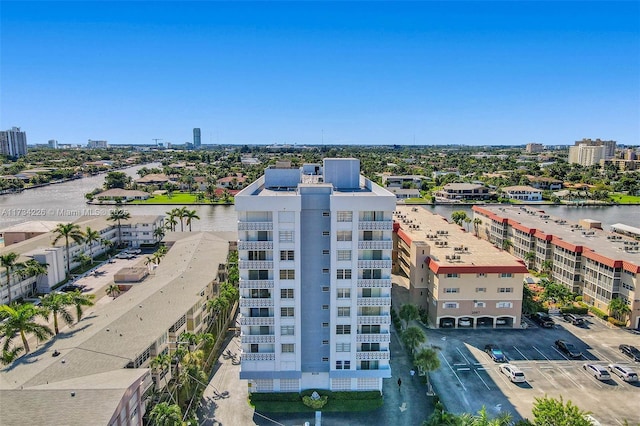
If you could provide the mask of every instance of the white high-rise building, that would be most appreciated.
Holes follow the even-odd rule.
[[[325,159],[323,165],[309,164],[297,169],[282,163],[265,170],[265,174],[235,196],[238,218],[240,286],[240,317],[242,350],[240,378],[249,380],[251,392],[294,392],[306,389],[357,390],[382,390],[382,379],[391,377],[390,360],[390,327],[393,212],[395,207],[395,195],[360,175],[360,162],[356,159]]]
[[[568,161],[571,164],[579,164],[583,166],[590,166],[599,164],[600,160],[605,159],[606,146],[602,145],[592,146],[584,144],[570,147]]]
[[[27,147],[26,132],[21,131],[19,127],[13,127],[9,130],[5,131],[0,131],[0,155],[4,155],[10,157],[19,157],[27,154]]]

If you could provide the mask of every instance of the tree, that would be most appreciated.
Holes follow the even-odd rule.
[[[408,327],[408,325],[411,320],[415,320],[419,318],[419,312],[418,308],[414,305],[410,304],[403,304],[400,309],[399,315],[401,319],[405,321],[405,327]]]
[[[193,220],[200,220],[200,218],[197,214],[196,210],[190,210],[186,209],[185,212],[186,223],[189,227],[189,230],[191,233],[192,229],[192,224]]]
[[[153,358],[150,362],[150,367],[155,374],[160,376],[160,378],[167,376],[163,373],[171,366],[171,356],[166,353],[161,353]],[[160,384],[158,379],[158,385]]]
[[[65,241],[66,258],[67,268],[67,275],[70,274],[70,239],[74,241],[77,244],[81,244],[84,240],[84,235],[80,229],[79,225],[71,223],[65,224],[60,222],[53,231],[56,236],[55,237],[52,243],[54,246],[62,237]]]
[[[112,284],[113,285],[109,285],[106,290],[106,294],[114,299],[121,293],[121,291],[118,285]]]
[[[60,315],[65,323],[69,325],[73,323],[73,318],[68,308],[71,304],[71,299],[68,294],[54,293],[50,293],[41,298],[41,307],[47,318],[51,313],[53,316],[55,336],[59,334],[58,313]]]
[[[81,264],[83,267],[87,265],[92,261],[91,257],[83,253],[80,253],[75,256],[74,255],[73,261]]]
[[[156,238],[158,242],[162,240],[165,235],[165,233],[164,229],[160,228],[156,228],[153,233],[154,237]]]
[[[436,370],[440,367],[440,361],[437,354],[436,350],[432,348],[423,348],[415,355],[414,359],[414,363],[418,369],[418,371],[426,376],[428,387],[429,392],[432,393],[431,385],[429,379],[429,372]]]
[[[122,172],[113,171],[108,173],[105,177],[105,181],[104,185],[105,189],[117,188],[124,189],[129,185],[132,179],[126,173]]]
[[[16,252],[10,252],[0,256],[0,265],[5,268],[6,272],[6,284],[8,292],[8,302],[10,305],[12,301],[11,288],[11,279],[13,272],[17,265],[16,262],[19,256]]]
[[[608,305],[608,309],[610,314],[616,319],[623,322],[627,322],[627,317],[631,310],[629,306],[622,299],[618,298],[612,298]]]
[[[524,258],[524,260],[527,262],[528,266],[529,269],[533,269],[533,264],[536,258],[536,253],[533,251],[532,251],[525,253]]]
[[[93,306],[94,304],[95,294],[83,294],[80,290],[76,290],[68,294],[69,300],[71,305],[75,306],[76,310],[76,320],[78,323],[81,319],[83,314],[83,307]]]
[[[179,406],[175,404],[169,405],[165,401],[154,406],[150,413],[149,418],[151,425],[156,426],[180,426],[183,424],[182,419],[182,412]]]
[[[11,352],[10,347],[13,338],[19,334],[22,340],[23,346],[26,353],[30,353],[30,348],[26,336],[27,332],[34,335],[42,341],[53,334],[49,328],[37,322],[35,317],[43,316],[43,312],[31,304],[28,303],[19,305],[15,304],[9,305],[0,305],[0,334],[5,336],[3,350]]]
[[[553,264],[552,260],[546,260],[541,263],[541,272],[544,274],[550,274],[553,268]]]
[[[427,340],[423,332],[420,328],[415,326],[412,326],[407,328],[402,334],[402,339],[403,343],[407,346],[413,356],[416,349]]]
[[[483,223],[481,219],[479,218],[475,218],[474,220],[473,218],[473,223],[475,235],[477,238],[479,235],[479,226]]]
[[[532,411],[534,418],[533,423],[537,426],[591,426],[592,422],[585,417],[590,413],[581,410],[570,401],[565,404],[561,395],[559,400],[545,396],[541,398],[535,398],[535,402]]]
[[[95,230],[94,230],[90,227],[86,227],[84,234],[84,242],[88,245],[90,252],[90,257],[92,265],[93,263],[93,245],[95,242],[99,242],[101,241],[101,237],[99,232]]]
[[[122,246],[121,233],[121,221],[130,219],[131,216],[129,212],[119,208],[112,211],[107,219],[109,221],[117,222],[118,234],[118,246]]]
[[[510,249],[513,245],[512,241],[507,239],[504,239],[502,242],[501,246],[502,250],[507,251],[511,250]]]
[[[452,221],[458,225],[458,226],[462,226],[462,224],[467,217],[468,217],[466,212],[462,210],[460,210],[452,212],[451,217]]]
[[[472,223],[472,219],[468,217],[465,217],[463,220],[465,224],[465,229],[466,227],[467,232],[469,232],[469,224]]]

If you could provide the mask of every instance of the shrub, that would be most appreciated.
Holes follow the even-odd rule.
[[[583,296],[576,296],[575,300],[578,302],[582,302],[583,298]]]
[[[279,401],[296,402],[300,400],[300,393],[252,393],[249,398],[253,401],[265,401],[269,402],[274,401]]]
[[[588,309],[589,311],[598,317],[604,320],[608,320],[608,314],[593,306],[589,306]]]
[[[313,399],[309,396],[303,396],[302,400],[304,405],[313,409],[319,409],[325,406],[328,401],[328,397],[329,396],[325,395],[320,397],[320,399],[315,400]]]
[[[585,307],[571,306],[566,306],[561,308],[560,309],[561,313],[564,314],[574,314],[583,315],[587,314],[589,308]]]
[[[623,327],[626,326],[626,322],[621,321],[612,317],[608,317],[607,321],[612,324],[619,327]]]

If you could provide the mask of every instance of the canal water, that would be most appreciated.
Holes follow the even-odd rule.
[[[33,220],[62,221],[72,221],[83,215],[109,215],[109,208],[100,206],[86,204],[85,194],[103,185],[105,174],[24,191],[18,194],[0,195],[0,230],[12,225]],[[602,221],[604,228],[615,223],[623,223],[640,228],[640,206],[609,206],[587,207],[542,205],[538,207],[551,215],[575,222],[584,218]],[[193,231],[235,231],[237,219],[234,206],[214,205],[196,205],[188,207],[198,213],[200,220],[194,221],[192,227]],[[164,215],[176,205],[131,205],[125,207],[133,214]],[[426,209],[449,219],[453,211],[464,210],[470,214],[472,206],[450,205],[426,205]],[[143,166],[135,166],[122,170],[134,178],[140,177],[135,173]],[[154,167],[153,163],[146,167]]]

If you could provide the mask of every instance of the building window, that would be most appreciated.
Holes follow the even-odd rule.
[[[343,369],[348,370],[350,370],[350,361],[348,360],[343,362]]]
[[[259,345],[257,344],[251,344],[250,347],[250,352],[253,353],[258,353],[259,351]]]
[[[362,329],[362,334],[379,334],[380,332],[380,325],[362,325],[361,331]]]
[[[294,326],[292,325],[285,325],[281,326],[281,335],[294,335]]]
[[[446,293],[459,293],[459,288],[445,288],[444,291]]]
[[[336,370],[342,370],[343,368],[343,362],[341,361],[336,361]]]
[[[337,298],[349,298],[351,297],[349,288],[338,288],[337,291]]]
[[[351,250],[337,250],[337,260],[340,261],[350,261],[352,258],[351,254]]]
[[[512,302],[497,302],[496,304],[496,308],[512,308],[513,306]]]
[[[267,260],[266,251],[249,251],[248,254],[248,260],[253,261],[262,261]]]
[[[322,292],[328,292],[330,291],[330,287],[326,286],[323,286],[322,288]]]
[[[294,315],[294,308],[292,307],[281,307],[281,317],[293,317]]]
[[[361,346],[361,351],[379,351],[380,349],[380,343],[362,343]]]
[[[486,288],[482,287],[476,287],[475,291],[478,292],[486,292]]]
[[[486,307],[486,303],[484,302],[474,302],[474,307],[479,308],[484,308]]]
[[[329,305],[327,304],[323,304],[322,306],[322,310],[327,310],[329,309]]]
[[[337,214],[337,221],[340,222],[352,222],[353,212],[351,211],[338,211]]]
[[[322,345],[327,345],[329,344],[329,340],[323,340],[322,343]]]
[[[329,255],[330,253],[330,251],[325,249],[326,250],[322,250],[322,254],[325,255]]]
[[[513,274],[511,273],[502,273],[498,276],[501,278],[512,278],[513,276]]]
[[[477,276],[478,278],[482,278],[486,277],[486,273],[478,273]]]
[[[329,358],[327,357],[322,357],[322,362],[329,362]]]
[[[351,334],[351,325],[337,325],[336,328],[336,334],[340,335],[345,334]]]
[[[293,353],[294,351],[294,344],[286,343],[288,344],[282,344],[281,347],[281,352],[284,353]]]
[[[349,317],[350,315],[350,307],[338,307],[337,309],[338,317]]]
[[[337,273],[336,276],[337,279],[351,279],[352,275],[352,270],[350,269],[337,269],[336,272]]]
[[[377,370],[378,368],[378,361],[361,361],[361,369],[364,370]]]
[[[443,308],[448,309],[457,309],[459,305],[457,302],[446,302],[444,303],[443,304]]]
[[[293,269],[283,269],[279,271],[279,275],[281,280],[291,280],[295,279],[295,270]]]
[[[329,274],[329,268],[323,268],[322,271],[323,274]]]
[[[294,259],[294,251],[292,250],[281,250],[280,253],[280,260],[283,261],[293,261]]]
[[[293,242],[294,240],[294,231],[279,231],[279,241],[282,242]]]
[[[328,231],[323,231],[322,234],[324,236],[329,236],[330,234],[330,232]]]
[[[323,328],[325,328],[329,327],[329,323],[327,322],[323,322],[322,325]]]
[[[326,211],[322,213],[323,217],[330,217],[330,212]]]
[[[352,241],[352,231],[348,230],[350,231],[337,231],[337,241]]]
[[[449,273],[445,275],[447,276],[445,277],[450,278],[459,278],[459,274],[457,273]]]
[[[281,289],[281,298],[286,299],[293,299],[294,297],[294,289]]]
[[[498,289],[498,293],[512,293],[513,291],[513,287],[499,287]]]
[[[336,352],[350,352],[351,350],[351,344],[349,343],[337,343],[336,346]]]

